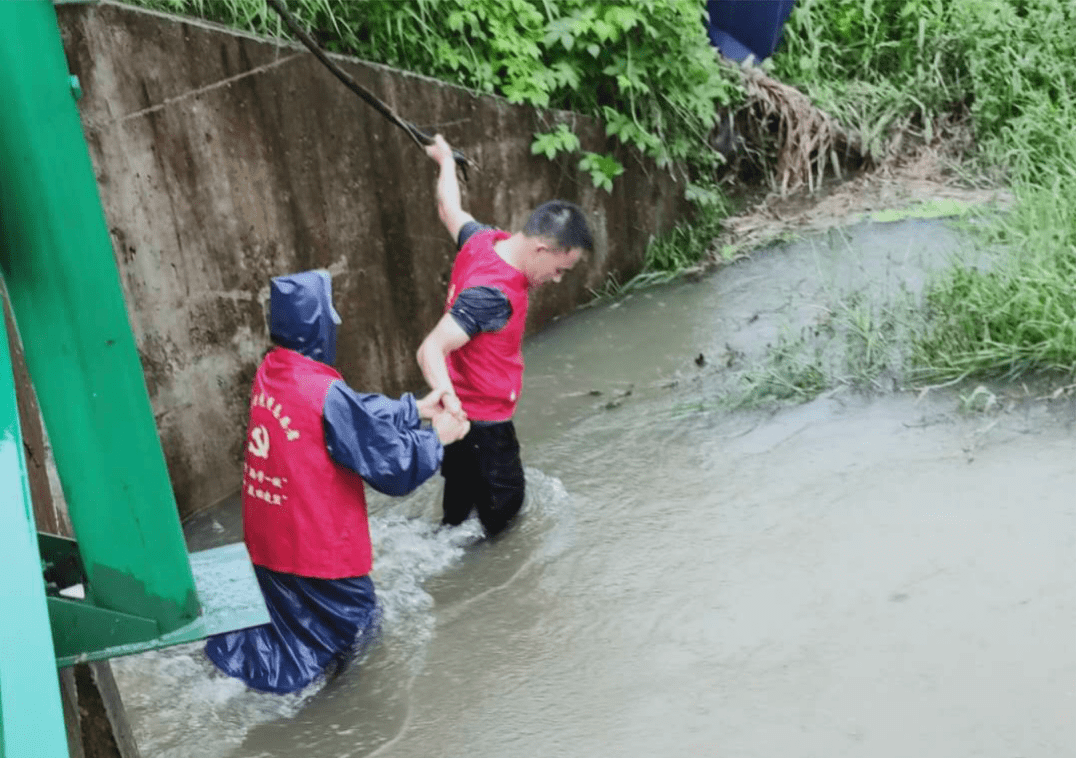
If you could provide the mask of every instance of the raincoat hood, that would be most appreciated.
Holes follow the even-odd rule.
[[[270,336],[276,344],[328,365],[335,364],[337,329],[340,319],[332,304],[332,290],[330,274],[324,270],[313,270],[285,276],[275,277],[271,280],[269,315]]]

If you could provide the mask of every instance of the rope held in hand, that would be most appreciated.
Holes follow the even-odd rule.
[[[324,65],[346,86],[390,121],[405,131],[417,145],[424,148],[434,143],[433,138],[396,114],[394,110],[357,82],[334,62],[328,56],[317,43],[301,26],[298,21],[286,8],[281,0],[266,0],[267,4],[278,13],[292,32],[314,55]],[[478,167],[459,151],[453,148],[453,156],[462,173],[463,179],[467,180],[467,167]]]

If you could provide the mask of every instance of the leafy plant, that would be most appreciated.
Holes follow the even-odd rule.
[[[532,154],[542,154],[551,160],[561,151],[573,152],[579,150],[580,146],[579,139],[566,124],[560,123],[554,131],[542,133],[537,135],[531,147]]]
[[[607,156],[588,151],[584,153],[579,163],[580,170],[589,173],[595,186],[611,192],[613,179],[625,172],[622,164],[612,156]]]

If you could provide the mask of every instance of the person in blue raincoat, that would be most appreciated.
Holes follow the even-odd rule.
[[[443,445],[464,437],[470,424],[458,415],[445,411],[437,392],[417,401],[409,392],[397,400],[351,389],[334,368],[337,325],[341,322],[332,304],[331,279],[327,271],[309,271],[271,279],[270,336],[275,345],[259,366],[252,387],[242,494],[244,538],[270,615],[270,624],[210,637],[204,651],[219,669],[261,692],[290,693],[306,687],[334,663],[343,662],[366,647],[379,629],[379,612],[370,572],[373,560],[363,482],[388,495],[405,495],[436,472],[443,458]],[[422,428],[423,419],[432,419],[432,428]]]

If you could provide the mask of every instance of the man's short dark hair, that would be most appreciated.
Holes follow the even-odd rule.
[[[592,252],[594,247],[592,235],[582,209],[574,203],[561,200],[552,200],[543,204],[533,211],[521,232],[528,237],[543,237],[551,239],[566,250],[580,248],[587,252]]]

